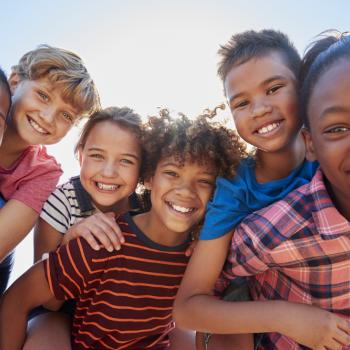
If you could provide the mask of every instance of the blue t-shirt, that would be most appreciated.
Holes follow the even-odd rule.
[[[5,202],[5,201],[0,193],[0,208],[2,208],[4,206]]]
[[[310,162],[306,160],[285,178],[264,183],[257,183],[255,175],[255,162],[253,158],[249,157],[242,161],[234,178],[230,179],[219,177],[216,182],[216,190],[213,198],[208,205],[204,224],[200,234],[200,240],[211,240],[223,236],[233,229],[249,214],[284,198],[288,193],[310,181],[318,168],[318,162]]]

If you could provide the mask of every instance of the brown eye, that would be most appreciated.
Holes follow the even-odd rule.
[[[64,119],[70,122],[73,122],[74,120],[72,116],[68,113],[67,112],[63,112],[62,115]]]
[[[274,93],[283,87],[285,85],[276,85],[267,90],[267,95],[270,95]]]

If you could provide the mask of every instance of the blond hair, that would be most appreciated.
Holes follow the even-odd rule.
[[[54,86],[62,88],[62,97],[65,102],[71,104],[74,108],[78,110],[79,116],[89,115],[95,111],[100,109],[100,101],[97,89],[94,82],[90,76],[81,58],[73,52],[59,48],[46,45],[40,45],[37,49],[30,51],[23,55],[18,64],[12,67],[13,72],[17,74],[20,80],[36,80],[42,78],[47,78]]]

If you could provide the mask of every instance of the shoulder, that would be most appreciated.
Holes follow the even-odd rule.
[[[41,181],[48,179],[58,179],[63,172],[60,165],[53,156],[48,154],[45,147],[37,145],[39,146],[31,146],[26,152],[23,157],[17,165],[14,172],[16,172],[22,176],[20,177],[28,177],[32,179],[40,177]]]
[[[252,238],[257,239],[270,249],[272,249],[295,236],[307,228],[312,220],[312,213],[315,205],[310,183],[307,183],[288,194],[285,198],[274,203],[247,216],[237,228],[237,231],[243,232]]]
[[[35,146],[31,146],[30,148],[24,157],[22,161],[22,162],[26,163],[30,163],[33,166],[39,168],[49,167],[52,169],[61,169],[61,166],[53,156],[48,154],[45,146],[37,145]]]
[[[80,217],[80,211],[75,188],[73,183],[71,179],[68,181],[60,185],[52,192],[47,200],[44,204],[42,214],[41,212],[41,217],[45,219],[48,214],[51,214],[50,217],[54,216],[53,220],[58,222],[58,218],[62,216],[67,217],[74,215]]]
[[[249,157],[243,160],[242,160],[238,168],[235,176],[231,178],[218,177],[216,181],[216,190],[215,196],[233,196],[237,193],[248,190],[248,186],[247,182],[254,174],[254,160]]]

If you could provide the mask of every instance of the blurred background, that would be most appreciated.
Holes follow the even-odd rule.
[[[216,75],[217,51],[220,45],[226,43],[232,34],[249,29],[259,30],[266,28],[278,29],[289,35],[301,54],[316,35],[330,27],[345,31],[349,30],[350,2],[340,0],[326,1],[258,0],[174,1],[128,0],[106,0],[92,1],[74,0],[46,1],[4,0],[0,2],[1,44],[0,66],[9,74],[12,66],[26,52],[41,44],[47,44],[72,50],[82,57],[98,87],[103,106],[128,106],[145,116],[156,112],[158,107],[167,107],[173,111],[195,116],[208,107],[212,107],[224,101],[221,83]],[[74,128],[60,144],[49,147],[49,152],[55,155],[62,165],[65,173],[59,182],[63,182],[80,171],[73,154],[73,148],[80,128]],[[17,248],[15,266],[11,282],[32,264],[32,233]],[[220,117],[229,119],[229,111],[225,110]]]

